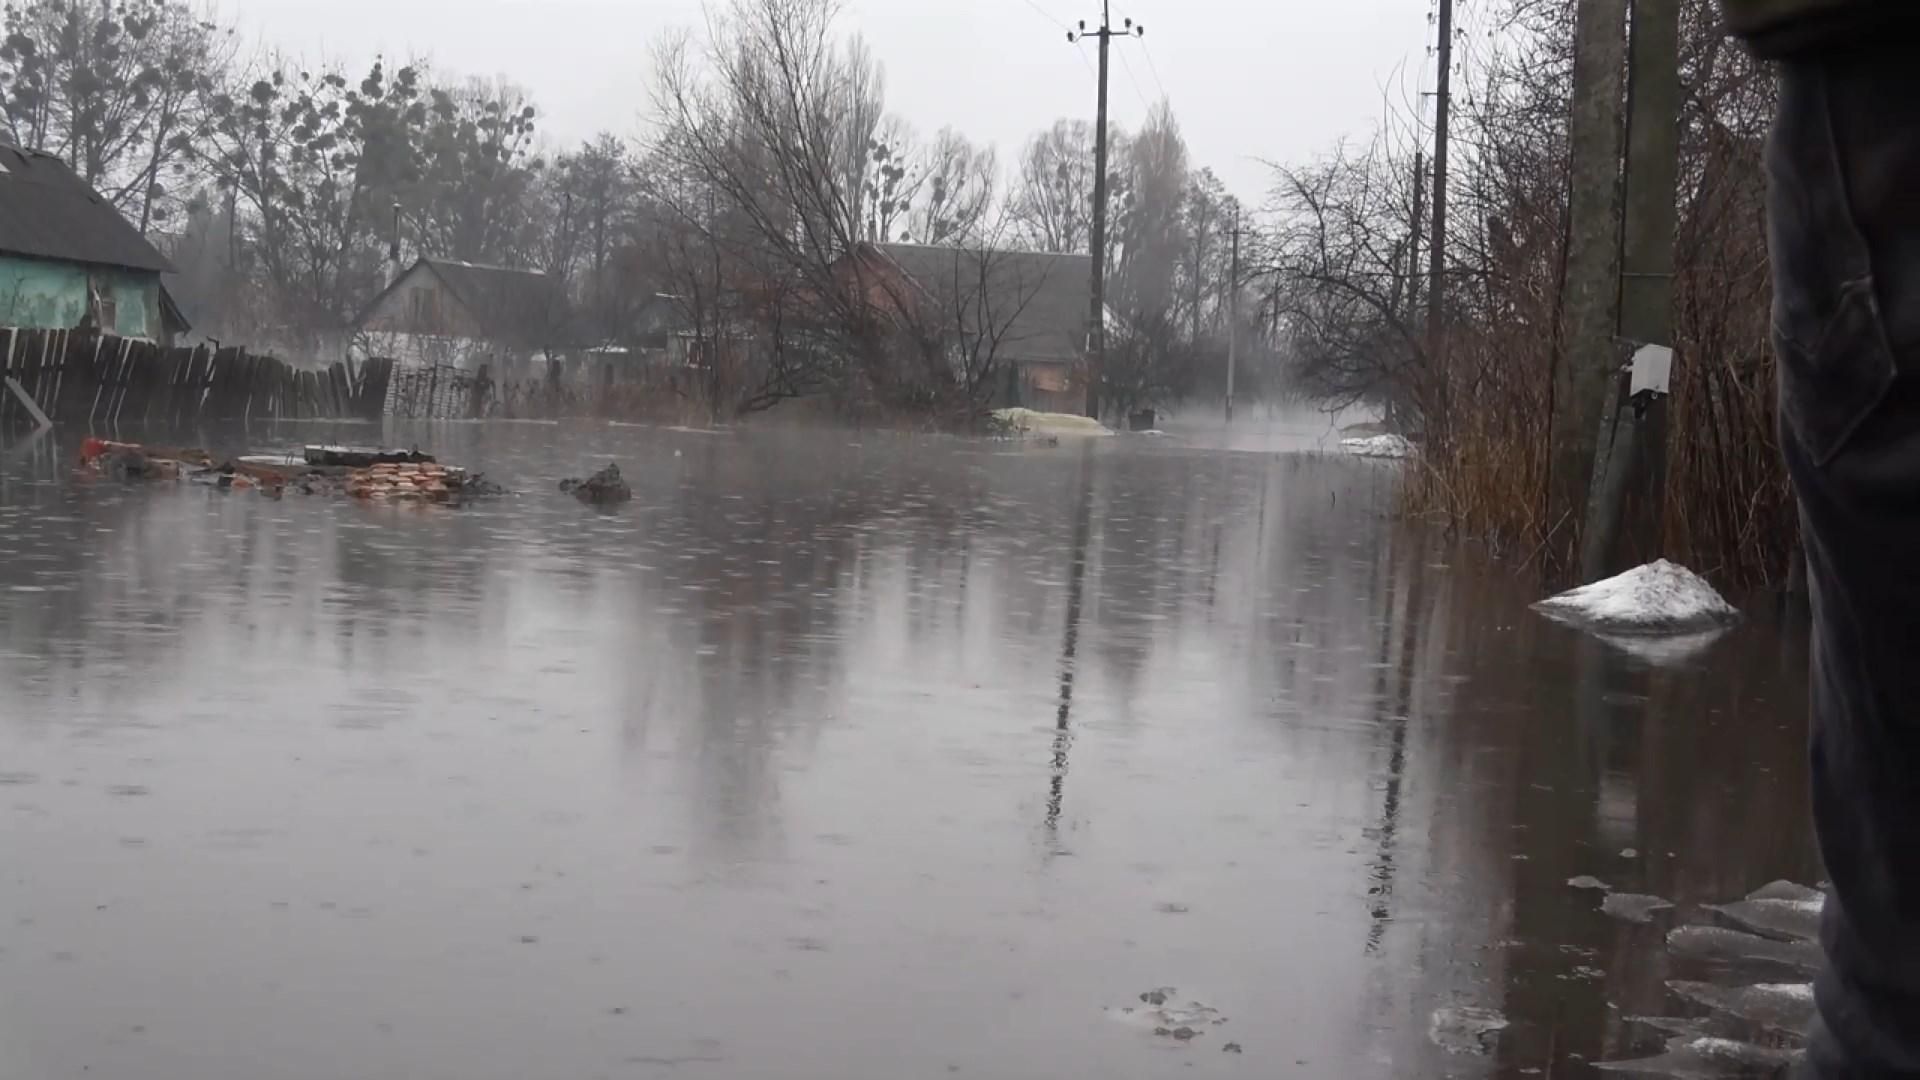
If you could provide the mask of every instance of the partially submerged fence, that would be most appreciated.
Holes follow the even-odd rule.
[[[392,367],[384,396],[384,411],[389,416],[417,419],[458,419],[479,415],[486,402],[476,399],[477,381],[473,373],[452,365],[434,364],[430,365],[408,365]]]
[[[341,362],[320,370],[298,369],[275,357],[254,355],[239,348],[164,347],[152,342],[84,331],[0,328],[6,343],[0,359],[0,377],[15,379],[52,420],[97,425],[183,425],[212,420],[357,418],[376,419],[380,417],[393,367],[391,360],[369,360],[353,370]],[[22,421],[28,413],[10,394],[0,392],[0,422]]]

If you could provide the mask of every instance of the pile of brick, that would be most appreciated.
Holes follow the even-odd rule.
[[[464,471],[433,463],[383,463],[349,473],[346,487],[347,493],[357,498],[378,500],[393,499],[420,499],[432,501],[446,501],[459,495],[465,479]]]

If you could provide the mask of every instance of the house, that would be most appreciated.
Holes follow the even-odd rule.
[[[957,371],[991,371],[997,404],[1076,412],[1084,407],[1086,393],[1084,368],[1091,301],[1091,258],[1083,255],[892,243],[864,243],[849,256],[860,261],[868,303],[919,334],[940,336]]]
[[[496,379],[521,379],[539,374],[573,345],[573,328],[564,290],[558,281],[541,272],[422,257],[397,275],[354,321],[355,352],[364,357],[386,357],[408,366],[449,365],[476,372],[485,366]]]
[[[173,270],[167,259],[60,158],[38,151],[0,144],[0,325],[44,329],[93,329],[170,344],[188,325],[162,286],[161,274]]]

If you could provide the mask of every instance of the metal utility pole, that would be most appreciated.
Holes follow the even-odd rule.
[[[1144,25],[1136,26],[1129,17],[1117,31],[1110,26],[1110,0],[1102,0],[1101,24],[1097,30],[1089,31],[1084,20],[1080,22],[1078,31],[1068,31],[1067,39],[1072,44],[1091,36],[1099,41],[1095,179],[1091,248],[1092,268],[1089,344],[1090,364],[1087,390],[1086,415],[1098,418],[1106,356],[1104,316],[1104,281],[1106,237],[1109,48],[1111,37],[1144,37]]]
[[[1427,342],[1428,360],[1440,385],[1444,386],[1442,361],[1444,353],[1446,242],[1447,231],[1451,62],[1453,30],[1453,0],[1439,0],[1438,19],[1436,99],[1432,195],[1432,227],[1427,318]]]
[[[1236,369],[1237,361],[1239,280],[1240,276],[1240,238],[1239,207],[1235,205],[1231,236],[1231,248],[1229,281],[1228,350],[1225,407],[1225,421],[1230,424],[1233,419]]]
[[[1571,114],[1569,120],[1569,217],[1564,294],[1567,346],[1555,365],[1552,393],[1547,514],[1544,522],[1556,566],[1581,568],[1570,560],[1581,552],[1571,541],[1597,522],[1588,519],[1602,419],[1621,359],[1616,343],[1620,295],[1620,178],[1627,0],[1579,0],[1576,16]]]

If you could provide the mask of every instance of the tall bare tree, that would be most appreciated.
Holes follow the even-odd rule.
[[[13,143],[58,154],[144,232],[173,213],[197,177],[196,147],[207,137],[212,119],[209,106],[234,61],[233,32],[173,0],[24,0],[5,6],[5,40],[0,42],[0,116]]]

